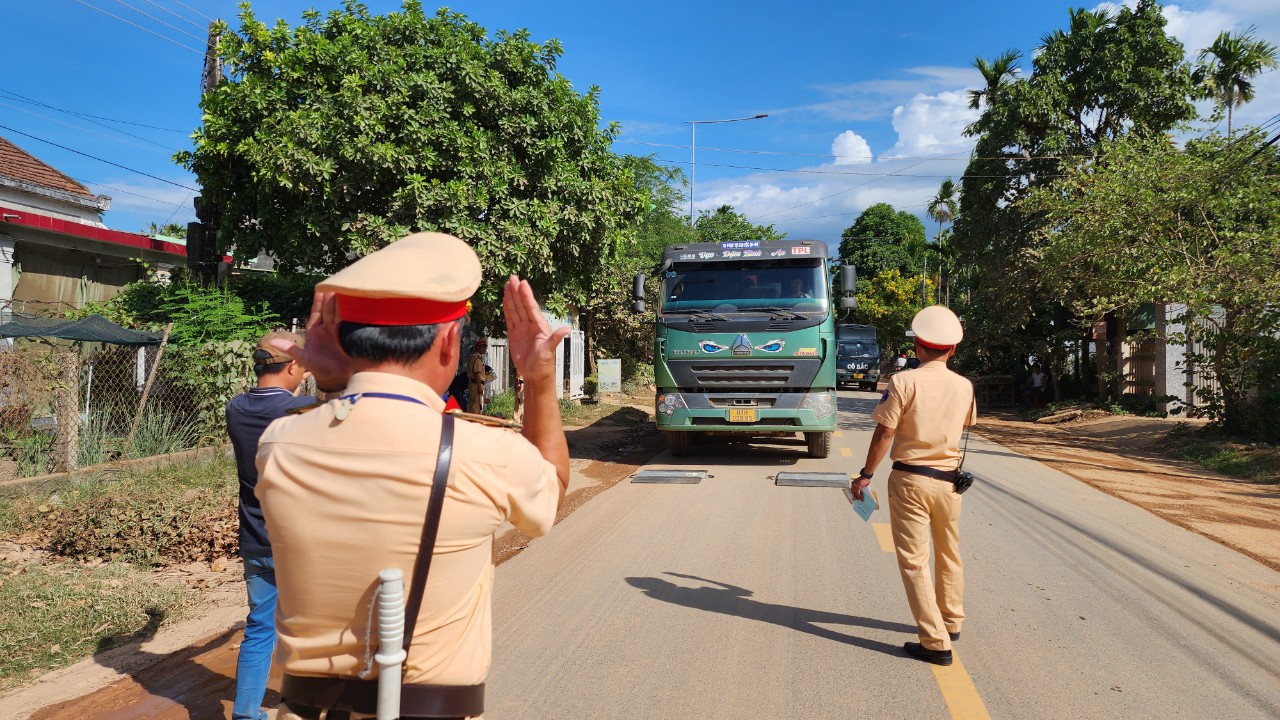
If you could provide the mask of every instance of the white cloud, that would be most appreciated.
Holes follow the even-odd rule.
[[[1233,16],[1225,12],[1211,8],[1203,11],[1189,10],[1177,5],[1164,6],[1164,15],[1167,21],[1166,32],[1179,40],[1183,45],[1186,56],[1189,60],[1194,60],[1200,51],[1209,46],[1221,31],[1234,29],[1237,22]]]
[[[842,122],[863,121],[886,117],[898,105],[902,104],[915,95],[934,93],[958,87],[978,87],[982,78],[972,67],[922,66],[902,70],[906,77],[870,80],[844,84],[818,86],[813,88],[826,97],[823,101],[794,107],[769,109],[770,115],[799,114],[811,114]]]
[[[864,164],[872,162],[872,151],[867,141],[861,136],[850,130],[846,130],[835,138],[831,147],[831,152],[835,157],[835,165]]]
[[[979,112],[968,107],[967,93],[962,90],[940,92],[936,95],[916,94],[908,104],[896,107],[893,112],[893,126],[898,135],[898,142],[882,157],[886,158],[912,157],[966,153],[972,148],[974,140],[963,135],[964,128],[979,117]]]

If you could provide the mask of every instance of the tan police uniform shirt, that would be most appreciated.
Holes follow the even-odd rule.
[[[444,403],[431,388],[412,379],[385,373],[357,373],[345,393],[379,392],[403,394],[428,404],[369,397],[360,398],[341,421],[334,415],[342,400],[335,400],[307,413],[278,420],[263,434],[257,459],[261,479],[257,487],[274,553],[278,591],[277,658],[285,672],[296,675],[354,677],[364,668],[371,649],[367,643],[370,604],[380,570],[398,566],[404,573],[407,597],[437,457]],[[405,683],[466,685],[484,681],[490,666],[492,637],[493,535],[505,519],[530,536],[544,535],[553,525],[560,493],[556,470],[531,443],[513,431],[458,420],[455,424],[452,465],[429,580],[407,663]]]
[[[485,353],[477,352],[472,354],[468,362],[468,378],[471,383],[477,385],[483,385],[485,377]]]
[[[962,456],[959,445],[964,427],[976,422],[977,417],[972,382],[949,369],[943,359],[924,363],[917,369],[900,372],[890,378],[889,386],[872,415],[876,423],[896,430],[890,456],[895,461],[947,470],[955,470]]]

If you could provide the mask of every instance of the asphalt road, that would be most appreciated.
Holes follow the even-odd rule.
[[[967,466],[981,478],[965,497],[961,533],[966,569],[966,620],[953,667],[939,668],[907,658],[900,648],[915,632],[887,539],[886,509],[861,522],[840,489],[776,487],[769,478],[780,470],[856,471],[865,455],[873,393],[842,393],[840,431],[828,460],[808,459],[799,440],[750,445],[712,442],[688,458],[655,457],[649,468],[705,469],[711,474],[698,485],[619,484],[598,496],[498,571],[495,604],[495,659],[488,686],[488,720],[555,718],[1190,718],[1280,718],[1280,573],[976,436]],[[871,487],[884,497],[887,462]]]

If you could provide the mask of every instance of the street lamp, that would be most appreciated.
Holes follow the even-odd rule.
[[[713,120],[704,120],[684,121],[691,126],[691,162],[690,185],[690,223],[692,227],[694,220],[694,190],[696,179],[696,128],[698,124],[713,124],[737,122],[767,118],[769,114],[758,114],[753,116],[729,119]]]

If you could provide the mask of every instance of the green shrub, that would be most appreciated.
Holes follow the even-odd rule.
[[[63,557],[82,560],[99,559],[125,561],[144,566],[168,565],[235,555],[238,546],[237,483],[234,463],[220,454],[211,458],[125,471],[116,475],[88,474],[58,487],[55,492],[31,493],[5,502],[0,517],[0,530],[10,534],[23,534]]]
[[[596,374],[585,376],[583,383],[583,391],[588,397],[596,397],[599,387],[599,380]]]
[[[493,397],[490,401],[486,409],[486,413],[492,416],[510,419],[514,414],[514,402],[515,400],[514,391],[508,390]]]

